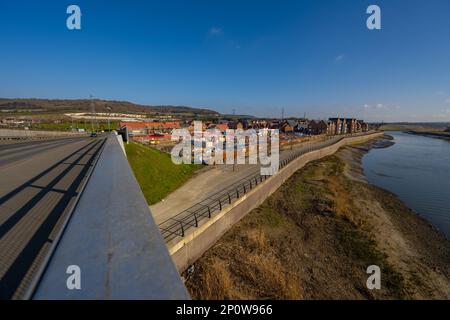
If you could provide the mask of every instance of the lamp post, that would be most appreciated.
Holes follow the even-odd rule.
[[[91,115],[91,132],[94,132],[94,121],[95,107],[93,101],[93,97],[94,96],[90,95],[90,99]]]
[[[112,107],[106,106],[106,110],[108,111],[108,132],[109,132],[111,131],[110,126],[110,113],[112,109],[110,108]]]

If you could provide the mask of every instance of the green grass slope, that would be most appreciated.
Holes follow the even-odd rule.
[[[128,159],[137,180],[149,205],[155,204],[163,199],[170,193],[179,187],[194,175],[195,171],[202,167],[199,165],[176,165],[172,162],[170,154],[164,153],[155,149],[136,143],[131,142],[125,146]]]

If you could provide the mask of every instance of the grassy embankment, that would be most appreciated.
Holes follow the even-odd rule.
[[[449,266],[450,246],[445,240],[407,208],[392,194],[363,182],[350,179],[344,161],[337,156],[332,156],[311,163],[296,173],[259,207],[248,214],[196,262],[193,274],[185,274],[187,287],[194,299],[353,299],[446,297],[450,273]],[[366,268],[370,265],[379,265],[382,271],[382,289],[373,291],[366,289]]]
[[[172,162],[170,154],[162,152],[152,148],[136,143],[131,142],[125,146],[128,159],[137,180],[149,205],[155,204],[163,199],[170,193],[179,187],[194,175],[195,171],[201,168],[201,165],[185,165],[187,164],[176,165]]]
[[[450,132],[446,130],[450,127],[442,124],[433,124],[435,125],[427,124],[416,124],[410,123],[412,124],[386,124],[381,126],[380,129],[386,131],[400,131],[411,132],[419,134],[426,134],[435,135],[450,136]]]

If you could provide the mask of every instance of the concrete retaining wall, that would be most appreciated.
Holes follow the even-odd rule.
[[[124,143],[123,138],[123,136],[119,134],[116,132],[115,131],[116,137],[123,152],[125,156],[126,158],[127,156]]]
[[[237,201],[187,235],[178,242],[169,244],[169,251],[176,266],[179,272],[183,271],[189,266],[193,264],[196,260],[228,231],[231,227],[241,219],[249,212],[260,205],[288,179],[293,174],[307,164],[307,163],[335,153],[339,149],[346,144],[361,143],[379,136],[384,132],[378,132],[366,136],[350,137],[344,139],[335,144],[304,155],[294,160],[275,175],[255,188]]]

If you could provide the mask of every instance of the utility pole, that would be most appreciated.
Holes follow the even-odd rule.
[[[112,109],[108,106],[106,106],[106,108],[108,112],[108,132],[109,132],[111,131],[110,126],[110,113]]]
[[[282,112],[281,121],[284,121],[284,107],[282,107]]]
[[[91,132],[94,132],[94,123],[95,107],[93,101],[93,97],[94,96],[90,95],[90,99],[91,115]]]

